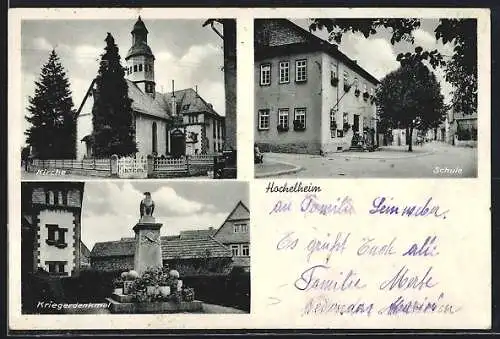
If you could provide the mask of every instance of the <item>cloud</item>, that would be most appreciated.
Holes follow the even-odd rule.
[[[32,44],[31,44],[34,49],[44,51],[51,51],[54,47],[48,40],[43,37],[36,37],[32,39]]]
[[[420,28],[413,32],[413,35],[415,39],[414,43],[416,46],[420,46],[424,48],[429,48],[429,49],[437,47],[436,46],[436,41],[435,37],[428,32]]]
[[[133,227],[139,220],[139,204],[143,196],[143,192],[136,188],[129,182],[123,183],[104,182],[97,184],[87,184],[85,190],[82,217],[82,239],[89,248],[93,247],[96,242],[111,241],[134,236]],[[175,235],[185,230],[204,229],[211,227],[218,228],[225,219],[230,211],[219,211],[214,205],[197,202],[183,197],[174,189],[168,186],[163,186],[151,192],[155,205],[154,214],[156,221],[164,225],[161,231],[162,235]]]
[[[352,59],[357,61],[359,65],[366,69],[370,73],[379,79],[383,78],[386,75],[399,67],[399,63],[396,60],[396,55],[391,44],[386,40],[379,38],[375,38],[367,39],[360,34],[345,33],[340,48]],[[366,51],[372,51],[369,53]]]

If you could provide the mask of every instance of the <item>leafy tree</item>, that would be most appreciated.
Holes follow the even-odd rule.
[[[396,59],[402,63],[414,60],[427,60],[433,68],[443,67],[445,72],[445,78],[453,87],[452,109],[467,115],[477,112],[477,19],[440,19],[439,23],[434,32],[436,40],[453,46],[453,54],[447,61],[437,50],[425,51],[418,46],[413,53],[400,53]],[[340,43],[343,33],[350,32],[354,33],[359,32],[367,38],[372,35],[376,34],[378,30],[383,28],[392,30],[391,45],[403,41],[414,43],[412,32],[420,27],[420,19],[387,19],[375,18],[373,19],[312,19],[310,26],[311,31],[326,28],[330,35],[329,40]]]
[[[404,128],[407,130],[408,144],[409,146],[408,151],[412,151],[412,141],[413,128],[426,129],[437,124],[443,120],[446,107],[443,102],[444,100],[439,83],[434,74],[427,66],[420,62],[408,62],[396,70],[390,73],[382,80],[380,85],[376,92],[377,108],[377,113],[382,120],[390,123],[395,127]]]
[[[120,61],[119,50],[111,34],[107,33],[105,52],[102,56],[99,69],[96,79],[96,92],[94,96],[94,103],[92,111],[93,117],[93,153],[95,157],[109,157],[114,154],[121,156],[128,156],[137,153],[137,146],[135,140],[135,128],[133,112],[131,105],[131,100],[128,96],[128,86],[124,77],[125,73]]]
[[[25,118],[32,126],[24,133],[27,137],[26,141],[28,145],[32,147],[34,157],[42,159],[72,159],[76,157],[76,122],[69,82],[63,67],[55,51],[53,49],[49,56],[47,63],[42,67],[41,72],[40,79],[35,82],[35,92],[34,96],[29,98],[29,103],[28,110],[30,115]]]

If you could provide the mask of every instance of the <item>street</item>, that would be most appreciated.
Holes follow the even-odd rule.
[[[395,147],[386,147],[374,152],[350,152],[334,153],[326,156],[299,154],[273,153],[264,153],[264,164],[255,165],[255,177],[306,178],[374,177],[383,178],[436,178],[441,177],[454,178],[477,177],[477,148],[471,148],[455,147],[446,143],[432,142],[421,146],[414,146],[414,152],[407,152],[407,146]],[[286,172],[288,167],[290,173],[280,174]],[[298,171],[292,172],[294,167]]]

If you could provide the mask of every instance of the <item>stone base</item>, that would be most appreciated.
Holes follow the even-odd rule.
[[[132,295],[128,295],[120,294],[113,293],[111,298],[116,301],[122,303],[131,303],[133,299]]]
[[[130,302],[121,302],[116,300],[114,297],[105,299],[111,304],[110,309],[111,313],[139,314],[156,313],[154,314],[173,313],[202,312],[203,308],[203,303],[197,300],[189,302],[183,301],[179,303],[171,301],[167,302],[146,302],[142,303]]]

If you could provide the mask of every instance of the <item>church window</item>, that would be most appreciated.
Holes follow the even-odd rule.
[[[156,122],[153,122],[152,127],[152,152],[155,154],[157,154],[157,126]]]
[[[46,194],[46,203],[49,205],[53,205],[55,204],[55,200],[54,193],[52,191],[48,191]]]
[[[139,67],[139,71],[140,73],[143,69],[142,65],[143,66],[144,65],[140,64],[137,66]]]
[[[134,67],[134,72],[137,72],[137,65],[132,66]]]

